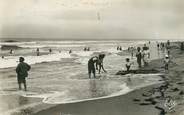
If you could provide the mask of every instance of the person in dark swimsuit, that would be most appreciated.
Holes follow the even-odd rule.
[[[95,67],[95,63],[97,68],[97,64],[98,58],[97,56],[90,58],[88,62],[88,70],[89,78],[91,78],[91,73],[93,73],[95,79],[96,77],[95,72],[96,74],[95,69],[96,71]]]
[[[142,57],[141,48],[139,47],[138,46],[136,55],[137,59],[138,67],[141,68],[141,63]]]

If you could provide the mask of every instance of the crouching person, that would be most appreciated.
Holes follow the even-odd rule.
[[[26,77],[28,77],[28,72],[31,68],[31,66],[24,62],[24,58],[22,57],[19,58],[19,63],[17,67],[16,68],[17,77],[19,88],[20,91],[21,89],[21,85],[23,82],[24,86],[24,90],[27,91],[26,81]]]
[[[133,63],[132,61],[131,63],[129,58],[126,58],[126,64],[125,64],[127,72],[131,71],[130,70],[130,68]]]

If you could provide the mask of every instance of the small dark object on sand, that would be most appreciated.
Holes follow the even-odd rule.
[[[177,88],[171,89],[175,92],[180,90]]]
[[[155,101],[150,102],[154,105],[156,105],[158,103]]]
[[[138,102],[140,102],[140,99],[133,99],[133,101]]]
[[[162,81],[164,80],[160,80],[158,81]]]
[[[143,103],[138,104],[140,105],[151,105],[151,103],[147,103],[143,102]]]
[[[184,82],[179,82],[176,84],[180,85],[184,85]]]
[[[157,97],[154,97],[158,99],[162,97],[160,96],[156,96]]]
[[[180,95],[184,95],[184,91],[180,91],[179,94]]]
[[[151,104],[155,105],[157,102],[153,99],[155,98],[147,98],[149,99],[145,99],[145,101],[150,102],[151,102]]]

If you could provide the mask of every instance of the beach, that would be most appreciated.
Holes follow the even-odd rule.
[[[175,112],[167,112],[168,115],[183,115],[182,112],[183,96],[178,94],[183,90],[182,62],[184,53],[182,53],[178,48],[180,43],[172,43],[171,53],[172,59],[176,64],[171,64],[169,72],[165,72],[163,68],[163,59],[164,53],[157,51],[156,44],[154,40],[150,46],[150,50],[152,57],[152,61],[150,62],[148,67],[141,69],[155,69],[160,72],[157,74],[140,74],[136,75],[130,74],[123,76],[114,74],[123,68],[123,63],[118,62],[125,62],[125,58],[130,57],[129,53],[127,51],[117,52],[115,46],[120,44],[115,42],[112,44],[102,43],[103,47],[105,44],[108,50],[110,46],[115,48],[108,51],[100,49],[101,50],[82,53],[78,50],[69,56],[66,52],[69,48],[64,49],[66,50],[62,59],[58,58],[53,60],[53,57],[61,56],[61,54],[54,54],[46,60],[41,60],[47,57],[39,57],[36,62],[30,62],[32,68],[29,74],[28,81],[28,92],[18,91],[16,81],[15,67],[4,68],[0,69],[1,79],[1,95],[0,101],[2,102],[0,106],[2,115],[74,115],[123,115],[160,115],[160,110],[154,107],[158,106],[164,109],[165,98],[160,97],[160,91],[154,91],[157,93],[149,94],[154,90],[158,89],[167,82],[170,84],[168,89],[165,92],[166,95],[171,95],[177,103],[175,107]],[[86,65],[90,56],[100,53],[98,52],[105,52],[107,56],[104,61],[108,74],[102,73],[101,75],[97,75],[97,79],[88,79]],[[34,58],[29,56],[29,53],[24,54],[24,57],[28,55],[27,60]],[[132,69],[136,69],[137,65],[135,64]],[[148,99],[153,98],[155,102]],[[178,91],[172,90],[178,88]],[[88,46],[91,42],[87,42]],[[80,46],[79,50],[84,46]],[[131,61],[135,61],[134,57]],[[14,105],[10,103],[14,101]],[[125,50],[128,47],[124,47]],[[102,48],[101,45],[98,46]]]

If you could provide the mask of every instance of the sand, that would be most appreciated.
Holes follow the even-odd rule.
[[[145,67],[147,68],[154,69],[152,68],[159,70],[164,75],[160,76],[163,78],[163,82],[164,83],[160,84],[153,85],[139,89],[127,94],[115,97],[104,99],[89,101],[82,102],[70,104],[60,104],[55,106],[48,109],[43,110],[34,114],[35,115],[184,115],[184,92],[183,94],[184,88],[184,69],[183,71],[184,65],[184,52],[182,52],[177,48],[179,44],[180,43],[172,43],[171,46],[173,46],[171,50],[171,54],[173,63],[169,65],[169,71],[165,71],[163,67],[163,60],[161,59],[154,60],[150,62],[149,67]],[[168,96],[171,96],[172,101],[175,103],[172,110],[169,110],[166,105],[165,107],[166,100]]]

